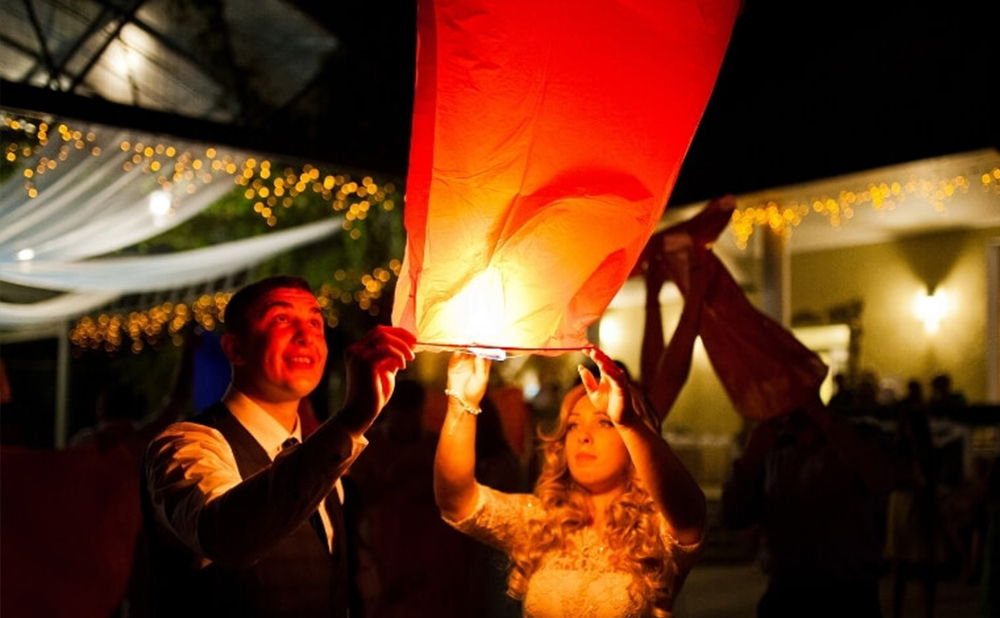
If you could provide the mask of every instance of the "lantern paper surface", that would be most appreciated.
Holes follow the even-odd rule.
[[[417,334],[419,350],[475,347],[554,354],[588,345],[586,329],[597,320],[623,284],[661,216],[678,171],[713,88],[736,17],[739,0],[557,1],[419,0],[417,76],[405,212],[407,247],[394,301],[393,323]]]

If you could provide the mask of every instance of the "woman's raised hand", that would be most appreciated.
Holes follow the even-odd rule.
[[[582,382],[594,407],[605,412],[613,423],[617,425],[629,425],[640,420],[639,416],[633,406],[629,386],[629,381],[624,371],[602,351],[596,348],[587,348],[583,352],[596,363],[601,375],[599,380],[587,369],[582,366],[578,367]]]
[[[455,351],[448,364],[447,389],[461,397],[463,401],[472,406],[478,407],[485,394],[488,383],[491,363],[489,359],[464,351]]]

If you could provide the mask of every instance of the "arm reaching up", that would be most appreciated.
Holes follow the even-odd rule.
[[[642,345],[642,363],[641,372],[644,389],[661,423],[669,413],[690,373],[694,346],[700,326],[702,306],[709,284],[705,271],[701,268],[701,254],[705,252],[705,248],[692,245],[689,238],[676,238],[673,242],[665,239],[663,245],[674,254],[668,257],[666,251],[655,251],[650,254],[646,274],[646,317]],[[667,263],[668,258],[687,265],[687,273],[682,314],[668,345],[664,346],[662,319],[658,298],[659,292],[668,277]]]
[[[448,402],[447,413],[438,442],[434,467],[434,491],[436,503],[445,517],[454,521],[463,519],[474,509],[478,496],[476,487],[475,468],[476,415],[486,391],[490,367],[490,360],[459,350],[452,355],[448,368],[447,388]]]
[[[590,349],[585,352],[597,365],[601,373],[599,381],[587,369],[580,367],[580,375],[592,404],[596,409],[605,411],[623,440],[638,475],[669,526],[671,535],[683,544],[693,544],[701,541],[707,516],[706,498],[695,480],[656,429],[643,419],[636,407],[635,398],[629,390],[628,381],[623,372],[600,350]]]

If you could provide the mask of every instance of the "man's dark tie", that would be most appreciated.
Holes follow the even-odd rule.
[[[335,488],[327,495],[321,508],[325,507],[334,531],[333,554],[335,560],[339,560],[341,556],[341,544],[344,540],[343,535],[344,526],[342,506]],[[319,536],[324,546],[329,548],[328,538],[322,518],[318,509],[308,519]],[[281,446],[283,450],[299,444],[299,440],[293,436],[285,440]]]
[[[318,508],[309,518],[310,523],[318,535],[325,547],[329,547],[326,531]],[[300,443],[296,437],[292,436],[288,438],[281,444],[282,450],[288,449]]]

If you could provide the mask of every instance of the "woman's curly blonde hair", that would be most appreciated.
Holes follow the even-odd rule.
[[[511,551],[512,568],[508,580],[508,595],[516,599],[523,599],[527,593],[528,582],[547,554],[568,548],[570,535],[590,524],[584,489],[570,475],[565,456],[568,414],[587,391],[581,383],[570,390],[562,401],[557,425],[548,433],[539,430],[539,453],[543,463],[533,494],[541,501],[545,517],[528,521],[526,533]],[[606,538],[615,568],[634,574],[635,579],[628,592],[634,598],[643,599],[652,616],[667,616],[672,592],[668,586],[673,563],[659,533],[654,502],[637,477],[634,467],[630,465],[624,493],[612,504],[607,515]],[[658,431],[659,423],[641,395],[630,389],[633,405],[645,423]]]

